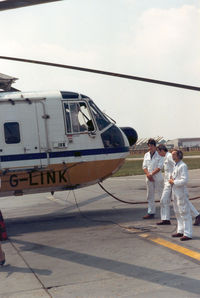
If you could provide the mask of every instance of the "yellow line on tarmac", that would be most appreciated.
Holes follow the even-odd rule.
[[[188,256],[199,261],[200,261],[200,253],[193,251],[189,249],[185,248],[181,246],[165,240],[161,238],[153,237],[148,234],[142,234],[138,235],[140,236],[158,244],[180,253]]]

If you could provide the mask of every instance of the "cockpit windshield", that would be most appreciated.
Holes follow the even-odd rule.
[[[94,103],[91,99],[89,102],[89,103],[91,110],[96,121],[97,125],[100,131],[101,130],[103,129],[111,123],[107,118]]]

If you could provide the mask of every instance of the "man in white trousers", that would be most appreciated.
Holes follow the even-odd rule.
[[[164,158],[159,155],[157,151],[156,145],[156,141],[153,139],[149,139],[147,144],[149,149],[149,151],[144,155],[143,166],[142,165],[145,174],[146,174],[147,195],[148,207],[148,211],[147,215],[144,216],[143,219],[150,219],[154,218],[155,212],[155,192],[157,191],[159,195],[160,199],[162,194],[163,188],[163,177],[161,171],[162,167],[163,169],[163,164]]]
[[[172,157],[175,162],[175,166],[171,177],[169,180],[169,182],[172,187],[172,194],[174,210],[177,220],[177,233],[173,234],[172,237],[179,237],[181,241],[191,240],[192,238],[192,220],[189,203],[188,192],[187,193],[188,172],[187,165],[182,161],[183,155],[182,151],[178,150],[173,150],[172,153]]]
[[[168,152],[168,150],[166,146],[162,144],[159,144],[157,148],[158,152],[160,156],[164,157],[164,187],[162,195],[160,202],[161,222],[158,222],[157,225],[169,225],[171,224],[170,219],[170,205],[172,193],[172,187],[169,182],[169,180],[171,176],[175,166],[175,162],[172,158],[172,154]],[[195,225],[200,225],[200,214],[192,204],[189,200],[189,203],[190,209],[195,218],[194,226]]]

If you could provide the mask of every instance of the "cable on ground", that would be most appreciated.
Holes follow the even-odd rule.
[[[98,183],[101,188],[109,195],[114,198],[114,199],[123,203],[130,204],[146,204],[149,202],[145,201],[127,201],[120,199],[114,195],[104,188],[100,182]],[[200,198],[200,196],[192,198],[189,198],[189,200],[195,200]],[[155,200],[155,202],[160,202],[160,200]]]

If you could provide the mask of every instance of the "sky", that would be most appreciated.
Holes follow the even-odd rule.
[[[196,86],[200,86],[200,2],[196,0],[170,0],[164,1],[154,0],[65,0],[63,1],[0,12],[0,25],[1,31],[0,56],[10,56],[41,60],[126,74]],[[0,72],[20,79],[12,86],[23,91],[65,90],[85,94],[92,98],[99,108],[116,121],[118,126],[131,126],[137,131],[139,138],[163,136],[166,140],[184,137],[200,137],[200,92],[129,80],[57,68],[0,60]]]

